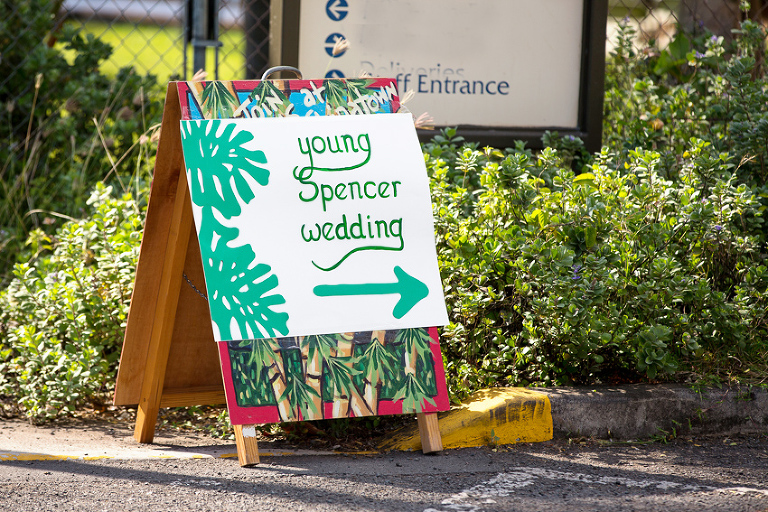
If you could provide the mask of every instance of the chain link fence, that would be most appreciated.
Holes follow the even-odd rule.
[[[768,0],[751,0],[748,14],[742,10],[743,0],[609,0],[609,13],[607,37],[609,46],[614,39],[618,24],[624,22],[636,26],[638,35],[638,46],[652,44],[664,47],[680,28],[689,33],[700,33],[706,31],[722,36],[727,40],[732,38],[733,32],[746,17],[763,22],[768,21]]]
[[[106,65],[108,70],[128,65],[134,66],[138,72],[155,74],[161,81],[176,78],[187,78],[194,74],[193,55],[196,49],[206,49],[206,68],[215,73],[216,67],[220,76],[235,79],[253,78],[267,65],[269,29],[269,0],[63,0],[56,15],[57,25],[67,23],[79,26],[85,31],[110,44],[115,52]]]
[[[50,57],[41,60],[38,47],[60,48],[60,58],[72,61],[77,53],[61,43],[63,31],[72,26],[88,37],[93,37],[112,47],[111,56],[99,66],[104,75],[117,76],[120,68],[131,67],[140,75],[153,75],[161,85],[170,80],[191,78],[197,69],[203,68],[209,72],[209,77],[240,79],[259,77],[267,67],[269,47],[269,0],[0,0],[0,105],[5,107],[7,132],[23,134],[28,119],[19,113],[21,104],[43,105],[49,99],[45,87],[40,88],[40,76],[29,70],[50,67]]]

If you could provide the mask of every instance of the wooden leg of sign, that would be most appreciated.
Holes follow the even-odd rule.
[[[259,458],[255,425],[234,425],[236,443],[237,449],[238,459],[241,467],[255,465],[259,463]]]
[[[158,299],[151,335],[140,399],[138,406],[134,437],[139,443],[149,443],[153,441],[156,423],[160,405],[171,343],[183,272],[183,268],[192,227],[193,219],[187,186],[185,173],[182,169],[179,176],[167,245],[166,255],[160,280]]]
[[[423,454],[438,452],[443,450],[441,435],[439,430],[437,413],[432,412],[430,413],[421,413],[417,414],[417,420],[421,441]]]

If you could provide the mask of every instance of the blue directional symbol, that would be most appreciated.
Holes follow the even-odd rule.
[[[332,21],[341,21],[347,16],[348,12],[348,4],[347,0],[329,0],[326,5],[326,13]]]
[[[325,41],[325,50],[328,55],[332,57],[337,58],[341,56],[346,53],[346,49],[340,52],[336,55],[333,55],[333,50],[334,46],[338,40],[345,39],[343,35],[339,33],[334,33],[329,35]]]
[[[336,69],[332,69],[326,73],[325,78],[345,78],[344,73],[343,75],[342,71]]]

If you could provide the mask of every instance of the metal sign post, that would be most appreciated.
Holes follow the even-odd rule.
[[[185,33],[184,68],[185,78],[188,68],[187,47],[191,45],[193,53],[193,74],[197,71],[206,69],[207,48],[214,48],[214,77],[218,80],[219,49],[223,44],[218,40],[219,34],[219,22],[218,18],[219,8],[219,0],[187,0],[185,11]]]

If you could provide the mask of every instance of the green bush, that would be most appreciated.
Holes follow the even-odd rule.
[[[761,26],[751,21],[744,21],[732,47],[726,48],[722,38],[710,34],[693,38],[680,31],[665,50],[651,47],[638,51],[634,48],[635,32],[630,26],[620,26],[615,50],[609,55],[606,65],[604,116],[604,144],[617,153],[619,160],[629,158],[628,152],[638,147],[661,151],[660,171],[667,177],[676,178],[682,165],[681,157],[692,137],[707,141],[719,152],[728,153],[740,180],[765,192],[768,181],[768,113],[764,107],[768,102],[768,86],[763,67],[766,32]]]
[[[8,274],[14,263],[23,259],[20,255],[26,238],[34,228],[50,231],[58,215],[81,217],[86,209],[85,201],[96,182],[102,179],[126,191],[141,177],[146,178],[148,172],[138,163],[152,165],[141,155],[146,146],[139,141],[159,119],[160,107],[154,78],[138,76],[131,68],[121,69],[116,76],[108,76],[100,71],[100,65],[112,52],[111,47],[90,35],[84,36],[66,22],[58,29],[55,16],[61,4],[61,0],[33,0],[21,2],[0,2],[0,97],[2,101],[3,121],[0,125],[0,225],[0,284],[7,284]]]
[[[13,272],[14,278],[8,288],[0,293],[0,394],[15,398],[26,415],[36,420],[48,418],[87,402],[99,402],[111,399],[109,393],[114,387],[117,363],[120,353],[142,229],[142,213],[129,194],[117,199],[112,197],[110,188],[99,184],[87,202],[92,212],[83,220],[66,222],[52,237],[35,230],[28,242],[39,257],[28,262],[17,264]]]
[[[729,157],[718,153],[707,143],[694,139],[682,157],[679,181],[672,181],[661,176],[662,154],[648,150],[632,150],[620,161],[606,149],[577,176],[556,149],[548,148],[536,157],[524,149],[476,151],[471,144],[455,150],[459,157],[450,164],[438,156],[441,146],[450,154],[450,132],[429,147],[428,168],[432,176],[439,260],[451,321],[441,335],[453,397],[461,397],[478,387],[503,384],[527,385],[595,384],[633,376],[653,379],[677,371],[696,372],[707,359],[759,361],[758,355],[767,349],[768,274],[760,248],[766,247],[761,207],[749,185],[738,184]],[[470,161],[474,176],[463,179]]]
[[[603,150],[590,156],[579,139],[546,133],[544,150],[536,154],[521,143],[510,149],[480,148],[446,129],[423,147],[432,187],[438,256],[451,323],[441,333],[450,392],[454,400],[484,386],[619,383],[629,381],[727,379],[763,382],[768,374],[768,236],[764,218],[768,200],[768,115],[768,85],[762,71],[763,28],[745,21],[733,48],[725,48],[721,38],[677,36],[667,49],[634,50],[632,30],[623,26],[607,67]],[[29,262],[15,265],[13,282],[0,295],[0,394],[15,397],[27,415],[38,420],[107,396],[114,382],[141,230],[141,209],[128,196],[114,200],[102,184],[91,197],[92,216],[65,224],[53,236],[34,229],[28,239]],[[82,200],[77,189],[68,196],[55,191],[76,182],[80,188],[113,167],[106,152],[97,158],[86,118],[55,103],[44,110],[55,131],[35,131],[58,141],[32,158],[25,148],[23,160],[2,152],[4,176],[16,176],[26,208],[47,208],[80,216]],[[65,32],[75,53],[87,54],[74,69],[92,69],[101,58],[99,43]],[[112,123],[126,156],[145,129],[145,125]],[[143,198],[150,160],[125,158]],[[58,96],[64,103],[79,93],[107,90],[97,84],[84,89],[79,71],[69,78],[75,89]],[[115,106],[129,107],[118,87],[105,96],[76,103],[98,107],[120,96]],[[10,230],[25,226],[17,200],[5,213]],[[32,115],[35,90],[27,88],[29,95],[18,101],[22,121]],[[72,73],[70,65],[47,63],[48,50],[38,49],[38,62]],[[16,150],[24,145],[19,131],[9,134]],[[72,132],[72,151],[56,137]],[[109,119],[114,106],[99,112],[97,119]],[[0,205],[13,189],[4,184]]]

